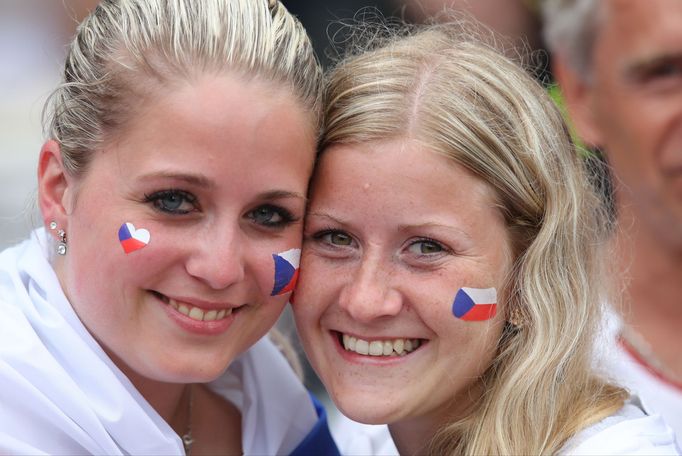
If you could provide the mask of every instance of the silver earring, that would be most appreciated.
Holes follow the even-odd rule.
[[[59,242],[57,246],[57,253],[62,256],[66,254],[67,249],[66,240],[66,235],[65,231],[60,229],[57,233],[57,234],[59,238]]]
[[[66,234],[64,230],[61,229],[57,231],[57,235],[59,239],[59,242],[56,249],[57,253],[62,256],[66,254],[67,250],[67,241]],[[49,225],[51,230],[55,230],[58,226],[56,221],[51,221]]]

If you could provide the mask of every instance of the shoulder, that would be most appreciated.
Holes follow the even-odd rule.
[[[649,415],[646,411],[637,397],[633,396],[619,411],[599,422],[583,430],[570,439],[559,454],[566,455],[679,455],[680,451],[676,443],[674,432],[665,423],[659,415]]]

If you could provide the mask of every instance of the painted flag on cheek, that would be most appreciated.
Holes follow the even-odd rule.
[[[463,287],[456,294],[452,307],[452,312],[456,318],[466,321],[484,321],[493,318],[496,314],[497,303],[496,288],[488,288],[484,289]]]
[[[118,232],[118,238],[126,254],[128,254],[144,247],[150,242],[150,234],[148,230],[144,229],[136,229],[133,223],[127,222],[121,225]]]
[[[298,276],[301,249],[291,249],[284,252],[273,255],[275,269],[274,284],[271,296],[281,295],[294,290]]]

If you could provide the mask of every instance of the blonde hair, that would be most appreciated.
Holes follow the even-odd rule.
[[[69,174],[79,175],[85,171],[94,151],[105,140],[119,131],[132,116],[138,106],[150,97],[161,96],[158,86],[171,91],[173,83],[207,73],[234,72],[247,79],[260,78],[289,90],[310,114],[313,133],[319,133],[320,110],[321,69],[313,51],[311,42],[301,24],[276,0],[103,0],[80,25],[67,55],[62,82],[50,98],[44,114],[48,136],[60,142],[63,163]]]
[[[417,142],[465,167],[493,188],[512,240],[513,266],[503,291],[501,305],[508,319],[494,361],[480,379],[484,391],[468,415],[441,428],[428,450],[434,454],[555,454],[571,435],[622,407],[626,392],[597,378],[591,369],[593,338],[601,319],[600,259],[599,246],[605,237],[600,199],[591,191],[583,164],[574,149],[560,114],[543,89],[518,66],[472,35],[469,29],[456,24],[444,24],[406,31],[400,36],[372,32],[374,47],[340,62],[328,75],[322,147],[403,137]]]

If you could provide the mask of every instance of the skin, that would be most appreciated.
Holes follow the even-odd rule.
[[[589,143],[604,149],[616,180],[616,202],[620,227],[614,241],[619,253],[623,276],[629,278],[621,310],[626,323],[634,327],[653,348],[659,358],[678,378],[682,378],[682,359],[678,354],[682,313],[679,298],[682,294],[682,122],[682,11],[682,3],[676,0],[604,0],[604,13],[593,49],[591,78],[573,71],[559,53],[555,60],[555,72],[564,92],[571,115],[581,136]]]
[[[83,324],[155,409],[182,434],[186,428],[184,384],[212,381],[273,326],[288,299],[288,294],[270,297],[275,277],[272,254],[300,246],[307,185],[316,147],[309,117],[292,95],[265,82],[247,81],[228,75],[199,77],[155,98],[132,116],[127,128],[96,152],[84,176],[76,178],[63,171],[58,143],[49,140],[42,149],[39,168],[40,201],[46,224],[53,219],[68,233],[68,254],[55,258],[54,267],[65,292]],[[193,421],[240,426],[239,414],[233,406],[201,390],[196,394]],[[161,294],[205,308],[234,309],[227,327],[204,322],[197,332],[186,327],[193,322],[167,304]],[[124,221],[149,230],[152,239],[146,247],[125,255],[116,233]],[[196,452],[220,436],[201,438],[196,433]]]
[[[495,353],[503,322],[501,310],[491,321],[467,322],[455,318],[451,311],[452,302],[459,287],[501,287],[510,266],[510,249],[504,220],[495,205],[491,189],[450,160],[411,140],[389,140],[376,142],[333,146],[324,152],[315,176],[306,223],[301,270],[293,307],[299,333],[312,364],[339,409],[350,418],[366,423],[388,423],[400,454],[419,454],[441,424],[463,413],[479,393],[476,378],[487,369]],[[404,356],[376,357],[345,350],[339,342],[340,333],[371,341],[401,338],[421,340],[420,348]]]

